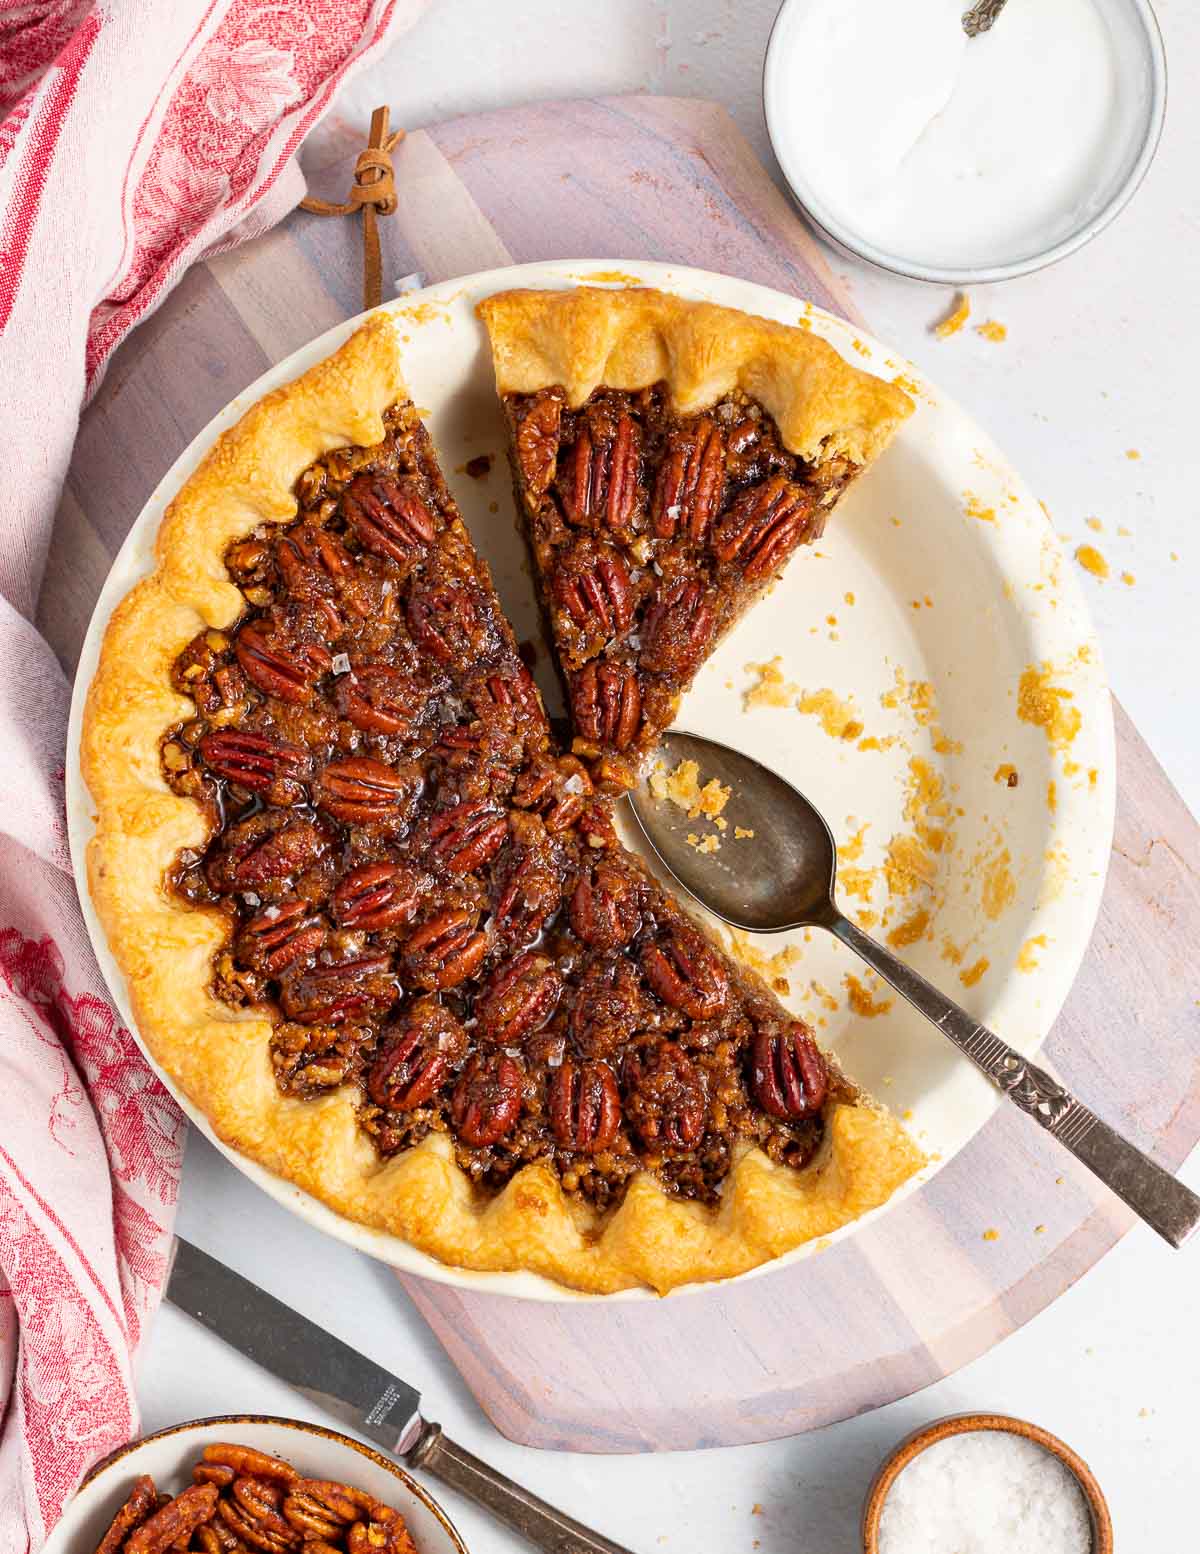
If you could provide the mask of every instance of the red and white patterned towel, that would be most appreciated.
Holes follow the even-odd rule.
[[[23,1554],[39,1545],[90,1463],[137,1430],[131,1359],[160,1293],[184,1141],[180,1116],[113,1012],[90,952],[72,885],[64,833],[63,788],[68,688],[59,664],[31,624],[49,537],[83,402],[126,332],[156,307],[194,258],[254,237],[280,219],[305,193],[295,153],[347,77],[420,13],[422,0],[0,0],[0,772],[0,1554]]]

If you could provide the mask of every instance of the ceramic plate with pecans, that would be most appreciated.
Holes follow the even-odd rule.
[[[482,438],[504,414],[516,500],[569,720],[553,726],[530,667],[537,653],[518,638],[405,380],[410,308],[382,309],[299,376],[269,391],[221,432],[165,505],[148,569],[111,609],[81,720],[81,762],[97,819],[86,850],[89,890],[143,1043],[170,1082],[227,1147],[351,1223],[457,1269],[532,1275],[581,1292],[658,1291],[743,1273],[836,1232],[884,1204],[922,1165],[922,1150],[817,1041],[817,1012],[802,1013],[694,919],[621,842],[614,799],[639,777],[694,679],[750,624],[771,586],[838,545],[836,503],[883,451],[913,408],[907,392],[844,358],[813,330],[653,289],[486,289],[482,306],[499,404],[477,420]]]
[[[248,1550],[263,1554],[467,1554],[458,1533],[429,1494],[393,1461],[368,1446],[321,1426],[286,1419],[243,1415],[200,1420],[173,1426],[123,1446],[95,1467],[67,1506],[45,1545],[45,1554],[228,1554]]]

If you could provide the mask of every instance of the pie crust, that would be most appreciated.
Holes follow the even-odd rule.
[[[160,752],[165,732],[194,714],[193,704],[172,688],[171,665],[199,630],[230,628],[246,605],[223,564],[228,546],[262,524],[288,524],[298,513],[293,489],[301,472],[332,449],[380,442],[385,409],[405,399],[395,327],[388,314],[377,314],[330,357],[257,403],[214,446],[168,508],[157,538],[154,569],[120,602],[107,628],[84,714],[81,765],[97,811],[87,858],[91,895],[127,988],[137,1028],[154,1060],[229,1146],[305,1190],[348,1219],[389,1232],[450,1265],[478,1270],[528,1270],[582,1291],[605,1293],[640,1285],[664,1293],[682,1284],[737,1275],[880,1206],[923,1162],[900,1123],[868,1101],[829,1106],[822,1150],[802,1171],[774,1164],[755,1148],[741,1150],[716,1209],[669,1196],[648,1171],[635,1175],[619,1208],[604,1216],[565,1192],[548,1164],[526,1164],[495,1197],[479,1193],[456,1163],[450,1139],[435,1133],[405,1152],[383,1160],[356,1121],[356,1092],[351,1085],[309,1101],[281,1095],[267,1053],[273,1022],[257,1009],[235,1010],[212,993],[213,957],[226,940],[220,915],[188,904],[169,888],[166,877],[181,849],[203,849],[209,825],[198,802],[175,795],[162,776]],[[863,456],[902,409],[887,386],[822,381],[823,352],[800,350],[763,321],[636,294],[603,308],[573,293],[559,306],[568,331],[561,339],[550,321],[557,310],[540,296],[517,310],[508,380],[529,381],[552,366],[582,393],[597,374],[665,373],[694,404],[733,374],[749,373],[756,394],[807,448],[839,446]],[[701,324],[709,335],[710,366],[703,368]]]

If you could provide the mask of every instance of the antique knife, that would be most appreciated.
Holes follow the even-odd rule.
[[[176,1237],[166,1295],[175,1306],[313,1402],[414,1469],[426,1471],[480,1505],[545,1554],[630,1554],[629,1550],[592,1531],[523,1488],[447,1438],[439,1425],[423,1419],[418,1391],[184,1239]]]

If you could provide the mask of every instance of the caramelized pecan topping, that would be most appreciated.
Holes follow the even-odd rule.
[[[574,722],[575,754],[558,749],[537,692],[409,406],[388,411],[383,444],[332,452],[299,479],[297,521],[280,530],[265,525],[231,545],[226,563],[248,606],[234,630],[200,632],[177,657],[171,680],[196,711],[162,742],[164,780],[205,809],[213,831],[207,847],[182,854],[171,878],[186,900],[220,912],[229,936],[213,960],[213,991],[225,1001],[270,1012],[270,1065],[281,1093],[302,1101],[343,1088],[357,1097],[358,1122],[385,1158],[440,1133],[480,1191],[497,1191],[529,1160],[551,1162],[567,1191],[609,1209],[638,1168],[654,1168],[667,1191],[714,1203],[742,1139],[784,1164],[802,1165],[818,1146],[831,1074],[805,1025],[788,1018],[690,922],[619,842],[604,795],[624,785],[728,618],[730,590],[753,591],[819,523],[823,487],[780,446],[773,424],[742,397],[681,421],[658,388],[632,395],[604,389],[576,410],[559,390],[523,398],[513,422],[515,464],[547,590]],[[284,1463],[226,1446],[196,1467],[191,1495],[164,1521],[157,1497],[132,1496],[112,1554],[157,1554],[160,1535],[205,1554],[408,1554],[391,1513],[348,1487],[301,1479]]]

